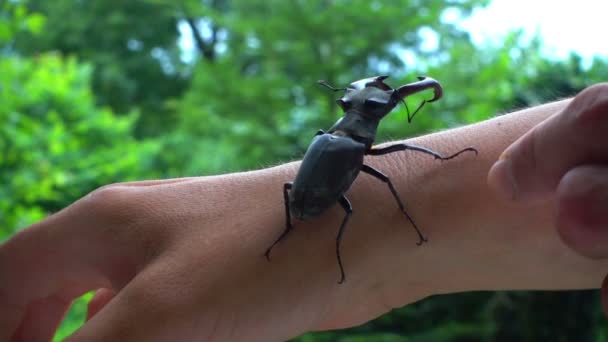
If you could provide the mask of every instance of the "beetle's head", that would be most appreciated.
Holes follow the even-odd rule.
[[[436,80],[426,77],[418,77],[418,81],[413,83],[407,84],[395,89],[383,82],[388,76],[384,75],[364,79],[353,82],[346,88],[336,88],[332,87],[323,81],[319,81],[319,83],[335,91],[345,91],[344,96],[336,101],[341,108],[346,112],[355,112],[378,119],[379,120],[391,112],[398,103],[410,95],[428,89],[434,89],[434,98],[425,102],[432,102],[438,100],[442,95],[442,89],[440,84]]]
[[[345,95],[336,101],[338,105],[342,108],[344,112],[356,112],[380,120],[386,115],[395,107],[399,100],[394,97],[394,90],[383,81],[389,76],[377,76],[352,82],[347,88],[334,88],[322,81],[319,83],[335,91],[344,90]]]
[[[376,118],[379,120],[388,114],[398,103],[393,96],[393,90],[383,90],[373,86],[368,86],[361,89],[351,89],[347,88],[346,92],[343,97],[336,101],[338,105],[342,108],[344,112],[357,112],[369,117]]]

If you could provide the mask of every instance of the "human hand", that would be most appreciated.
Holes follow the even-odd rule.
[[[489,185],[501,196],[518,203],[527,204],[545,200],[555,200],[555,225],[563,241],[578,253],[591,258],[608,258],[608,83],[591,86],[580,93],[561,111],[536,126],[506,149],[499,160],[491,169],[488,176]],[[608,280],[604,280],[603,291],[604,308],[608,313]]]
[[[68,341],[258,341],[286,340],[308,331],[342,328],[362,323],[387,311],[378,270],[357,267],[353,257],[348,261],[354,280],[337,286],[338,274],[332,248],[335,231],[324,226],[335,226],[340,215],[331,215],[311,223],[298,222],[298,232],[274,249],[270,264],[264,256],[265,250],[283,229],[284,217],[281,188],[282,182],[293,177],[297,163],[246,173],[209,177],[126,183],[107,186],[93,192],[65,209],[22,231],[0,246],[0,341],[49,341],[72,299],[88,291],[100,289],[89,305],[88,322]],[[426,285],[424,295],[411,290],[399,296],[401,305],[419,299],[432,291]],[[362,275],[355,281],[356,270]]]
[[[270,265],[262,255],[282,223],[280,190],[266,199],[246,194],[260,194],[259,187],[268,185],[259,181],[265,171],[241,175],[118,184],[99,189],[58,213],[20,232],[0,247],[0,341],[45,341],[49,341],[71,300],[87,291],[101,289],[89,305],[89,321],[69,340],[78,341],[272,340],[290,337],[316,328],[331,316],[331,302],[318,287],[318,278],[309,276],[305,266],[283,262],[277,257]],[[318,307],[327,309],[320,314]]]

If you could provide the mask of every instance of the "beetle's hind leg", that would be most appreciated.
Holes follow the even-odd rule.
[[[398,194],[389,177],[377,170],[369,166],[364,164],[361,169],[361,171],[375,177],[383,182],[387,184],[401,211],[406,217],[412,225],[416,231],[419,237],[419,240],[416,245],[420,245],[428,240],[421,232],[410,215],[407,212]]]
[[[340,248],[342,236],[345,228],[352,214],[352,207],[350,202],[343,194],[339,200],[340,205],[342,206],[346,213],[340,226],[336,240],[336,253],[337,259],[341,274],[341,277],[337,284],[342,284],[345,280],[345,274],[342,263],[340,252]]]
[[[292,188],[294,182],[288,182],[284,184],[283,189],[284,200],[286,220],[286,228],[270,247],[266,250],[265,255],[266,259],[270,261],[270,254],[273,247],[277,244],[292,230],[293,226],[291,221],[291,217],[289,205],[289,195],[288,191]]]

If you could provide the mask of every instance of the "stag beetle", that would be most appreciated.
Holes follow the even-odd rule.
[[[445,160],[451,159],[467,151],[478,153],[475,148],[469,147],[447,157],[443,157],[438,153],[426,148],[402,143],[397,143],[386,147],[378,148],[372,147],[380,120],[394,109],[399,102],[404,102],[405,97],[428,89],[434,89],[434,97],[429,100],[423,100],[411,116],[408,111],[408,122],[411,122],[416,113],[425,103],[436,101],[442,97],[442,88],[439,82],[429,77],[418,77],[418,81],[393,89],[383,81],[389,76],[377,76],[353,82],[347,88],[335,88],[324,81],[319,81],[320,84],[334,91],[345,91],[344,96],[336,101],[345,113],[327,132],[319,130],[313,139],[303,159],[295,180],[284,184],[283,191],[286,219],[286,228],[267,250],[265,256],[269,261],[272,248],[284,238],[293,228],[291,217],[304,220],[316,217],[338,202],[346,212],[339,228],[336,240],[336,254],[341,276],[339,284],[344,282],[345,276],[340,253],[340,243],[345,228],[352,214],[352,206],[345,194],[361,170],[378,179],[387,185],[401,211],[417,232],[419,239],[417,246],[427,241],[405,208],[396,190],[388,176],[364,163],[364,155],[376,156],[406,150],[418,151],[432,156],[436,159]]]

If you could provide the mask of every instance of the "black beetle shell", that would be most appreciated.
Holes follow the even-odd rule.
[[[357,176],[362,166],[365,152],[365,145],[350,138],[331,134],[322,134],[314,138],[304,157],[289,196],[291,214],[298,219],[305,219],[318,216],[324,211],[335,204],[340,197],[347,191]]]

